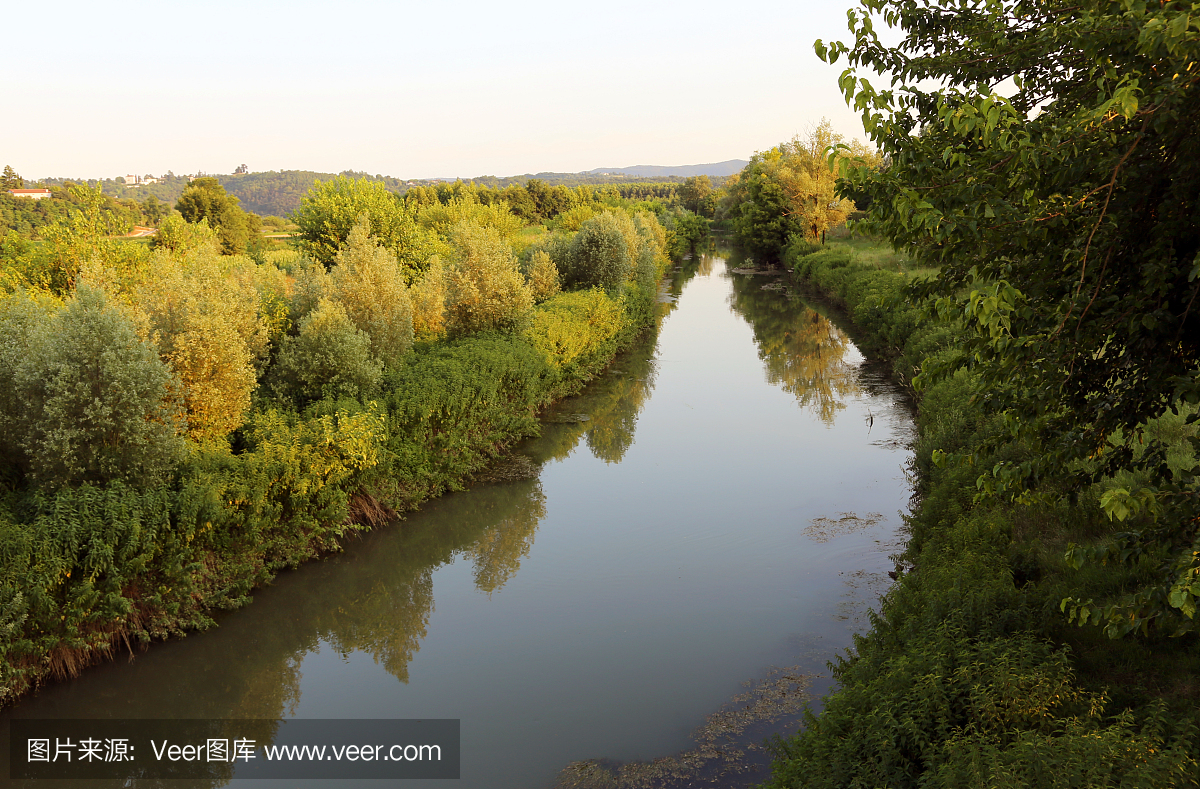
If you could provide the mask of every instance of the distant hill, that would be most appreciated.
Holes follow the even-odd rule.
[[[707,164],[672,166],[640,165],[621,168],[599,168],[588,171],[588,174],[618,174],[641,177],[667,177],[671,176],[688,177],[704,175],[725,177],[739,172],[749,163],[745,160],[736,159],[722,162]]]

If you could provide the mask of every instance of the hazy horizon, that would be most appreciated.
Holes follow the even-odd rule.
[[[841,98],[836,81],[844,65],[826,66],[812,53],[812,40],[846,38],[845,7],[757,0],[739,5],[648,6],[623,0],[600,7],[573,8],[536,0],[500,6],[475,2],[437,6],[352,0],[332,12],[325,4],[214,1],[202,8],[126,1],[100,5],[70,1],[52,6],[19,5],[8,12],[9,30],[27,44],[8,66],[6,105],[14,119],[0,133],[0,157],[25,177],[114,177],[129,173],[228,173],[244,162],[252,170],[360,171],[416,179],[550,172],[576,173],[617,163],[702,163],[741,159],[811,128],[825,116],[845,135],[862,137],[862,124]]]
[[[440,180],[444,181],[469,180],[491,177],[502,179],[547,174],[585,175],[603,172],[616,172],[640,168],[679,169],[712,166],[740,160],[745,161],[744,156],[733,159],[716,162],[689,163],[669,165],[658,165],[646,163],[616,167],[599,167],[576,171],[552,171],[543,169],[518,173],[487,173],[471,175],[451,175],[412,177],[401,174],[382,172],[378,173],[346,168],[324,171],[310,168],[288,167],[271,170],[256,170],[250,167],[248,174],[267,172],[317,172],[337,174],[348,172],[364,173],[373,177],[383,176],[400,180]],[[21,172],[18,168],[14,168],[29,184],[45,179],[96,180],[114,179],[130,175],[161,177],[171,171],[175,176],[194,175],[196,171],[188,172],[168,167],[165,171],[148,173],[139,171],[115,174],[43,173],[33,175]],[[218,176],[232,175],[232,172],[214,172],[204,171],[205,175]],[[0,161],[0,167],[8,163]]]

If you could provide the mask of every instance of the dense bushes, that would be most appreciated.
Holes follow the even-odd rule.
[[[549,401],[576,390],[651,320],[658,279],[665,270],[664,233],[651,216],[612,211],[599,215],[612,244],[577,267],[585,278],[616,270],[607,290],[562,291],[554,262],[545,250],[529,255],[524,275],[513,250],[511,214],[463,201],[423,215],[423,227],[393,197],[343,180],[319,191],[307,205],[313,237],[330,265],[290,254],[285,271],[268,262],[219,255],[215,234],[204,223],[169,225],[159,248],[87,254],[89,240],[63,230],[55,254],[72,277],[46,277],[54,292],[36,288],[38,260],[24,247],[4,247],[0,321],[0,448],[10,460],[0,476],[0,704],[49,676],[64,677],[128,644],[211,625],[210,610],[244,605],[251,590],[280,570],[339,547],[345,536],[464,483],[514,442],[537,431],[537,414]],[[405,234],[416,234],[441,252],[403,246]],[[392,223],[385,239],[375,235],[375,214]]]
[[[1094,491],[1080,491],[1074,508],[976,502],[978,468],[943,459],[953,452],[991,447],[986,462],[1027,462],[1034,450],[1012,439],[1002,416],[984,412],[977,399],[978,379],[964,370],[931,378],[927,371],[956,355],[963,327],[937,319],[906,300],[905,277],[861,263],[843,248],[814,252],[808,245],[792,243],[782,257],[799,276],[847,308],[861,332],[859,343],[893,359],[897,375],[908,382],[925,370],[918,420],[920,432],[915,448],[918,500],[907,520],[911,532],[896,583],[886,595],[868,633],[856,637],[854,650],[833,668],[839,687],[794,739],[777,742],[772,787],[1130,786],[1147,787],[1195,786],[1200,779],[1195,689],[1163,677],[1159,683],[1143,676],[1169,665],[1177,678],[1200,664],[1195,644],[1154,640],[1114,648],[1101,634],[1070,628],[1058,608],[1065,594],[1097,595],[1135,580],[1131,574],[1112,567],[1090,575],[1073,572],[1061,559],[1068,539],[1099,538],[1112,529],[1101,516]]]

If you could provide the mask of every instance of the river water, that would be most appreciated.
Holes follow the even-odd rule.
[[[866,362],[826,308],[793,295],[790,283],[716,248],[679,266],[664,285],[661,323],[584,392],[547,412],[541,436],[517,447],[517,457],[470,490],[432,501],[398,525],[368,534],[340,554],[283,574],[247,608],[218,616],[220,626],[87,671],[76,680],[46,687],[0,716],[5,729],[12,718],[234,718],[251,719],[452,718],[461,720],[461,779],[428,784],[473,789],[614,786],[610,773],[648,785],[742,785],[762,778],[764,736],[796,730],[799,708],[829,689],[826,662],[847,648],[888,579],[910,490],[904,472],[912,426],[906,401],[877,365]],[[233,787],[334,786],[341,782],[242,780],[234,772]]]

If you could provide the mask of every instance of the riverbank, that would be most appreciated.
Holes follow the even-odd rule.
[[[356,534],[395,521],[396,514],[466,484],[516,442],[538,432],[538,412],[557,400],[578,390],[656,320],[654,283],[632,284],[611,293],[598,289],[560,293],[534,308],[525,327],[509,333],[491,332],[417,346],[396,368],[387,370],[376,399],[322,399],[299,411],[271,401],[257,402],[246,425],[229,439],[194,443],[170,481],[141,490],[122,482],[6,493],[0,507],[0,550],[3,554],[0,606],[0,704],[6,704],[43,682],[73,677],[88,666],[163,639],[211,627],[213,612],[246,606],[254,589],[268,583],[281,570],[341,549]],[[670,262],[660,258],[655,264],[660,278]]]
[[[771,787],[928,786],[1002,785],[1023,786],[1195,786],[1200,779],[1197,738],[1200,656],[1195,639],[1154,638],[1110,640],[1098,628],[1070,626],[1059,605],[1065,597],[1102,599],[1137,579],[1138,569],[1091,564],[1079,569],[1064,559],[1069,544],[1097,545],[1116,529],[1099,508],[1099,490],[1080,491],[1075,506],[1043,503],[1024,506],[977,500],[977,468],[947,458],[988,448],[977,464],[1029,460],[1034,450],[1009,439],[1002,415],[984,412],[976,400],[977,380],[962,368],[913,390],[920,406],[915,459],[917,494],[908,522],[911,538],[898,560],[897,577],[869,631],[856,639],[855,650],[834,667],[839,687],[797,737],[778,743]],[[955,355],[964,328],[932,315],[906,298],[905,285],[912,274],[864,260],[861,251],[836,241],[818,252],[803,244],[781,251],[786,265],[809,286],[843,305],[863,334],[867,351],[890,358],[897,378],[911,387],[915,377]]]

